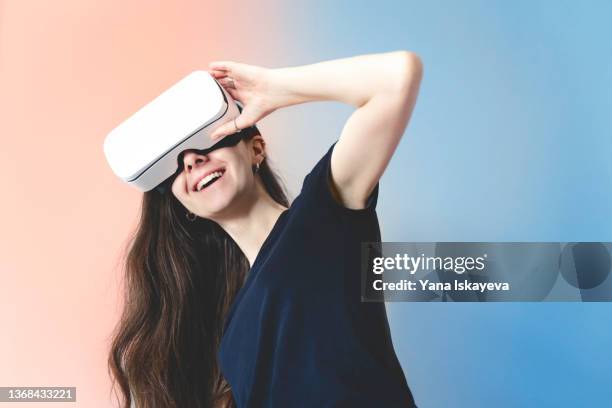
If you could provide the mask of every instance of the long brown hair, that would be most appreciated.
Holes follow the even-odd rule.
[[[128,244],[125,265],[124,308],[119,322],[114,330],[108,362],[109,373],[112,379],[112,390],[118,383],[125,407],[135,406],[141,408],[236,407],[230,387],[218,367],[217,354],[226,314],[249,269],[248,259],[229,235],[215,222],[199,217],[192,223],[185,218],[186,210],[170,191],[162,194],[154,190],[143,194],[139,224]],[[284,188],[266,159],[261,164],[258,174],[267,192],[273,200],[287,207],[289,203]]]

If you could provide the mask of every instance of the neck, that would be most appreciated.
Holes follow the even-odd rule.
[[[268,236],[276,222],[282,213],[287,208],[276,202],[268,195],[260,181],[258,180],[255,188],[250,197],[245,197],[241,200],[243,204],[234,208],[230,214],[225,214],[214,219],[233,239],[247,257],[251,268],[265,240]]]

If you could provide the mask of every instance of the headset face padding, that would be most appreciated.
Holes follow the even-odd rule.
[[[215,143],[210,139],[210,135],[216,128],[238,116],[242,108],[207,71],[194,71],[172,86],[127,119],[109,133],[104,142],[104,153],[109,164],[114,173],[125,182],[143,191],[149,191],[163,183],[176,173],[180,153],[188,149],[203,150],[208,149],[222,142],[227,136]]]

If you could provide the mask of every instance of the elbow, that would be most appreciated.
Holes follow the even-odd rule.
[[[400,51],[399,53],[401,60],[401,65],[399,83],[402,90],[409,90],[417,88],[423,77],[423,62],[419,55],[410,51]]]

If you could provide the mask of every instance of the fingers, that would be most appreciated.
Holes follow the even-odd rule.
[[[231,88],[227,88],[226,90],[234,100],[239,102],[244,105],[244,102],[242,101],[240,96],[236,90]]]
[[[235,133],[235,129],[234,125],[233,120],[220,126],[216,129],[213,132],[210,137],[213,140],[217,140],[222,138],[228,135]]]
[[[211,133],[210,137],[212,140],[216,140],[228,135],[236,133],[236,128],[234,124],[234,120],[233,119],[225,123],[220,126]],[[243,129],[251,125],[243,123],[244,119],[243,114],[236,117],[235,122],[239,129]]]
[[[222,84],[225,88],[234,89],[236,88],[235,80],[234,80],[231,78],[228,77],[218,78],[218,82]]]
[[[218,81],[224,89],[231,97],[234,100],[244,104],[238,91],[235,87],[235,84],[232,84],[232,81],[226,81],[218,80]]]
[[[213,74],[213,72],[209,71],[217,81],[230,95],[233,99],[242,103],[242,101],[236,86],[236,80],[232,78],[226,76],[222,76],[217,74]]]
[[[225,63],[221,62],[212,62],[210,63],[209,64],[208,73],[214,78],[219,81],[227,77],[229,72]]]
[[[219,71],[215,71],[210,69],[206,71],[217,80],[227,77],[227,75],[225,72]]]
[[[231,71],[232,65],[233,67],[233,62],[231,61],[214,61],[209,63],[209,68],[214,71],[220,71],[224,72]]]

